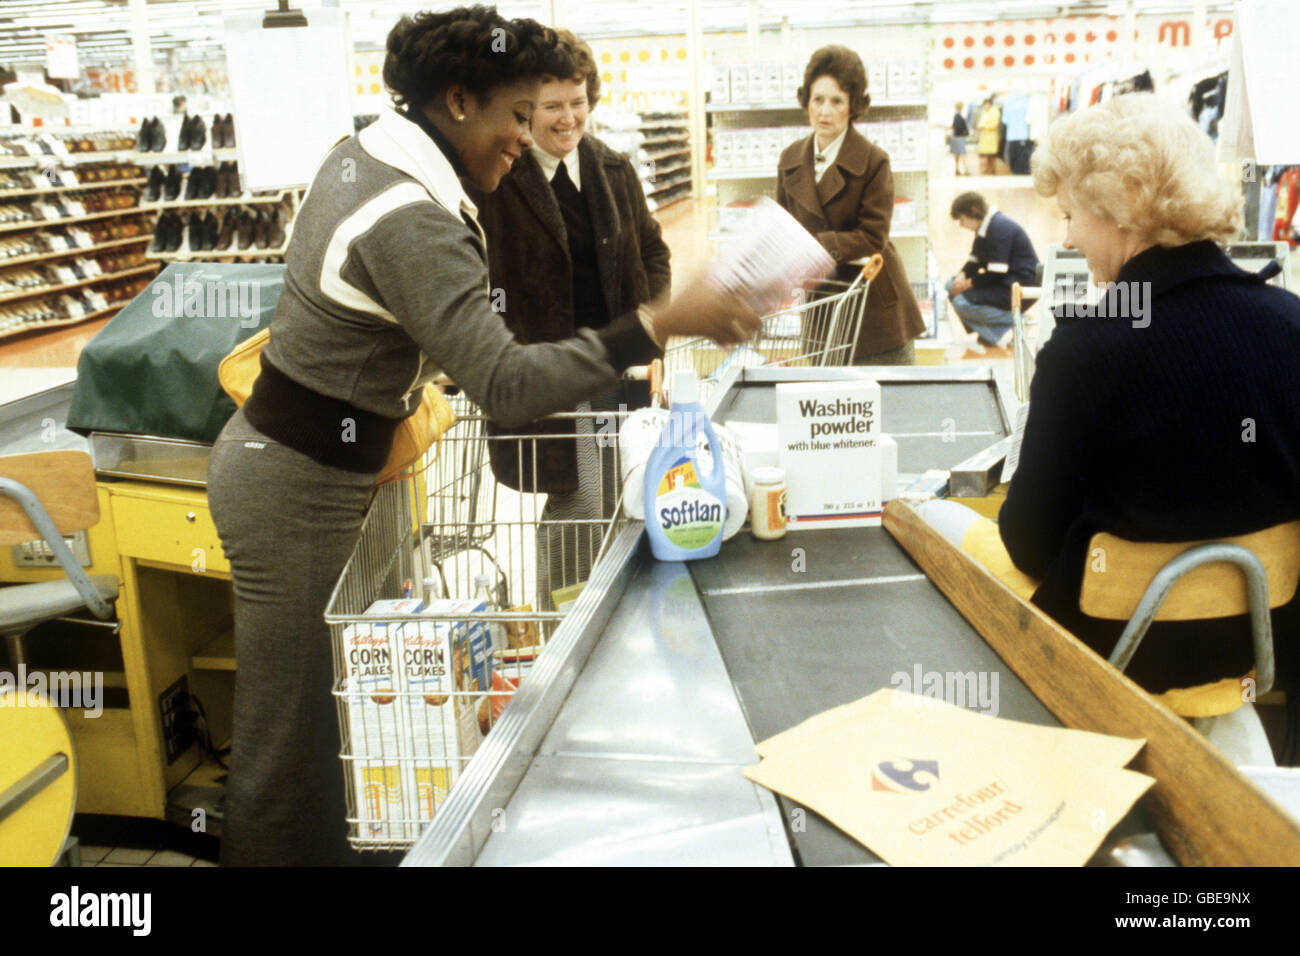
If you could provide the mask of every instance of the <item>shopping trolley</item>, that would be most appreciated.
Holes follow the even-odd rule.
[[[705,392],[730,367],[748,368],[766,365],[804,366],[850,365],[865,312],[870,283],[883,265],[883,258],[878,254],[871,257],[850,284],[823,279],[811,293],[801,289],[790,306],[763,317],[761,329],[755,338],[732,350],[721,349],[710,339],[702,337],[675,340],[666,347],[663,363],[666,378],[670,383],[675,370],[693,369]]]
[[[491,434],[484,414],[464,396],[450,396],[458,420],[410,476],[377,489],[356,545],[329,600],[325,618],[331,630],[349,836],[355,849],[401,849],[413,845],[523,681],[608,542],[623,526],[617,434],[627,410],[570,412],[545,419],[547,431],[520,436]],[[493,443],[509,443],[517,461],[534,464],[518,471],[534,478],[547,443],[571,444],[579,476],[577,493],[542,495],[534,479],[521,489],[499,483],[492,471]],[[431,613],[413,611],[429,578],[444,597]],[[366,613],[379,600],[403,600],[409,594],[408,604],[391,606],[386,613]],[[488,600],[476,599],[482,575],[488,576]]]

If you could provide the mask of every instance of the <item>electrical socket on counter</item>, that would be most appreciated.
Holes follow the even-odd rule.
[[[57,567],[58,563],[49,544],[44,539],[11,546],[12,561],[15,567]],[[83,567],[89,567],[91,562],[86,531],[79,531],[72,535],[65,536],[64,540],[74,556]]]

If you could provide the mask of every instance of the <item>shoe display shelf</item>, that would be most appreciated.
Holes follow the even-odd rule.
[[[143,288],[160,268],[143,255],[154,234],[154,216],[139,205],[147,179],[135,163],[134,130],[58,130],[52,131],[28,130],[0,133],[0,340],[111,316]]]
[[[231,197],[164,200],[146,207],[162,211],[155,232],[155,240],[147,251],[148,258],[163,261],[226,260],[282,261],[292,232],[292,227],[304,190],[280,190],[263,193],[244,193]]]

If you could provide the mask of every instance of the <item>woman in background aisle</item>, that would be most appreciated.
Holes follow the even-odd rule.
[[[213,445],[208,477],[209,503],[233,573],[237,657],[232,756],[221,848],[223,865],[300,865],[357,863],[361,858],[349,849],[329,630],[322,617],[330,594],[356,542],[377,475],[390,454],[395,430],[416,409],[423,385],[441,371],[489,415],[514,427],[608,392],[651,345],[675,334],[700,334],[736,343],[759,329],[757,316],[713,291],[697,286],[670,304],[625,312],[600,330],[583,329],[561,342],[525,345],[515,342],[492,310],[483,236],[460,177],[489,193],[532,143],[528,128],[543,74],[572,75],[575,65],[552,31],[528,19],[509,20],[482,6],[404,17],[388,35],[383,77],[397,107],[327,153],[297,216],[286,257],[285,280],[252,394]]]
[[[955,112],[948,131],[948,143],[950,151],[954,158],[954,176],[970,175],[966,159],[967,147],[967,138],[969,134],[969,128],[963,113],[963,104],[959,101],[955,106]]]
[[[997,171],[996,164],[1000,142],[1001,110],[995,105],[992,97],[988,97],[985,101],[976,125],[979,135],[977,149],[980,156],[981,172],[985,175],[995,175]]]
[[[613,318],[668,294],[670,286],[669,250],[647,205],[639,176],[628,159],[585,131],[589,114],[600,98],[599,71],[589,46],[567,30],[557,32],[572,52],[578,69],[572,76],[544,78],[531,129],[534,142],[494,193],[475,197],[486,236],[492,286],[503,293],[502,319],[520,343],[560,341],[583,329],[603,329]],[[621,388],[577,406],[578,420],[547,419],[528,428],[508,430],[521,441],[499,438],[488,443],[497,480],[519,491],[548,494],[538,533],[538,597],[549,610],[551,590],[586,580],[604,527],[617,499],[618,482],[613,445],[599,447],[594,438],[537,439],[535,456],[528,435],[589,434],[592,430],[591,412],[616,408],[624,401]],[[639,365],[662,355],[662,350],[649,343],[635,358]]]
[[[865,69],[859,56],[847,47],[831,45],[817,50],[810,59],[798,95],[799,106],[807,111],[814,134],[789,146],[780,156],[776,200],[820,242],[838,264],[835,278],[848,283],[859,272],[853,261],[881,253],[885,264],[868,291],[866,310],[852,361],[859,365],[915,364],[913,340],[924,331],[924,323],[902,262],[889,237],[895,198],[889,156],[850,125],[865,114],[870,103]]]

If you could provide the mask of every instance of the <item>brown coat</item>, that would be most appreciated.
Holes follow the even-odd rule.
[[[493,194],[472,193],[488,243],[488,259],[494,306],[518,340],[524,343],[557,341],[574,336],[573,271],[563,216],[548,180],[531,152],[524,153]],[[669,251],[648,208],[640,179],[628,159],[587,134],[578,145],[581,192],[590,212],[602,289],[611,321],[668,292],[671,284]],[[499,480],[516,490],[567,493],[577,489],[576,442],[568,439],[538,439],[536,453],[538,472],[534,481],[531,449],[527,442],[493,440],[489,442],[493,470]],[[573,420],[544,420],[528,428],[511,430],[510,435],[573,434]],[[657,351],[643,356],[646,363],[661,354]],[[521,475],[518,459],[521,446],[524,452]],[[493,434],[507,434],[505,430],[492,427]]]
[[[854,271],[849,262],[880,252],[884,258],[883,269],[871,285],[854,359],[901,347],[926,329],[901,259],[889,239],[895,196],[888,155],[850,126],[834,163],[817,182],[814,169],[814,134],[789,146],[781,155],[778,170],[777,201],[826,248],[839,266],[837,278],[850,279]]]

